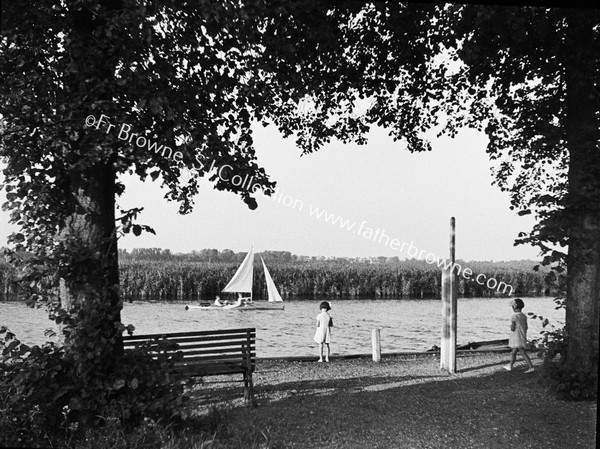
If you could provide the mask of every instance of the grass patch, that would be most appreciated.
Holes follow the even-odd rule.
[[[76,437],[72,434],[61,429],[41,432],[35,439],[31,435],[23,439],[19,433],[7,433],[5,428],[0,434],[0,447],[33,447],[59,449],[235,449],[243,448],[254,449],[272,449],[281,448],[286,446],[274,446],[270,441],[269,430],[254,426],[250,419],[233,420],[229,408],[212,407],[204,416],[175,421],[167,424],[147,418],[137,426],[126,426],[117,418],[104,419],[101,426],[87,430]]]

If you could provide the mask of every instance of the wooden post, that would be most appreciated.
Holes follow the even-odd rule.
[[[456,373],[456,355],[457,333],[457,287],[458,283],[457,274],[454,269],[455,263],[455,218],[451,217],[451,224],[450,247],[450,267],[443,269],[442,274],[442,332],[440,354],[440,369],[444,369],[451,373]]]
[[[450,277],[451,269],[442,268],[441,297],[442,306],[441,308],[442,316],[441,336],[440,351],[440,369],[449,370],[449,358],[448,360],[450,341],[450,311],[451,299],[449,295],[451,286],[450,283]]]
[[[456,373],[456,355],[457,333],[457,286],[458,280],[456,271],[454,270],[455,262],[455,218],[451,217],[450,253],[452,264],[450,274],[450,324],[449,358],[449,372]]]
[[[257,405],[254,395],[253,383],[252,374],[254,370],[254,366],[252,365],[251,340],[251,336],[250,332],[247,332],[246,337],[246,342],[242,344],[242,349],[246,365],[246,370],[244,373],[244,382],[245,386],[244,391],[244,400],[247,406],[252,407],[256,407]]]
[[[450,243],[450,258],[453,264],[455,263],[455,218],[451,216],[450,224],[451,228]]]
[[[373,360],[374,362],[379,363],[381,359],[381,348],[380,333],[380,329],[372,329],[372,354]]]

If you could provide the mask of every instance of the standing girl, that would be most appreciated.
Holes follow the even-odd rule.
[[[323,356],[325,356],[325,362],[329,362],[330,348],[331,328],[333,325],[333,321],[330,315],[327,313],[331,308],[328,302],[324,301],[320,305],[321,312],[317,317],[317,327],[314,338],[314,341],[319,344],[319,351],[320,357],[318,362],[323,362]],[[324,345],[325,347],[325,354],[324,353]]]
[[[510,363],[504,367],[506,370],[511,371],[515,362],[517,352],[519,352],[525,360],[529,367],[524,373],[530,373],[534,372],[534,367],[530,359],[525,350],[527,343],[527,328],[528,330],[527,317],[521,311],[524,307],[524,303],[521,298],[516,298],[511,303],[514,313],[511,318],[511,332],[509,340],[509,347],[511,348]]]

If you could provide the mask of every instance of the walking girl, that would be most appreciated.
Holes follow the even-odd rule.
[[[527,374],[535,372],[535,369],[525,349],[527,345],[527,329],[528,331],[527,317],[521,312],[524,307],[523,299],[517,298],[512,301],[511,305],[514,313],[511,318],[511,332],[509,340],[509,346],[511,349],[510,360],[509,364],[503,367],[508,371],[512,371],[516,358],[517,352],[519,352],[528,365],[528,369],[523,372]]]

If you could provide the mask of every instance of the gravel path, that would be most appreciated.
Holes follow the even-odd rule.
[[[501,368],[509,355],[505,353],[482,353],[458,357],[458,374],[449,375],[439,370],[439,359],[434,356],[384,356],[381,363],[375,365],[369,358],[347,359],[333,359],[331,363],[277,361],[259,360],[254,377],[258,408],[250,409],[242,406],[240,384],[214,377],[195,389],[193,405],[196,410],[207,410],[208,406],[231,408],[227,414],[227,427],[256,428],[267,435],[272,448],[411,448],[480,448],[484,449],[527,448],[562,449],[595,448],[597,403],[559,401],[544,389],[538,372],[524,375],[525,365],[517,363],[513,372],[507,372]]]

